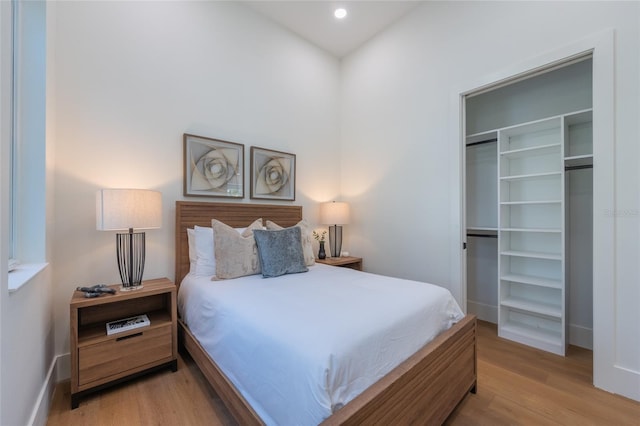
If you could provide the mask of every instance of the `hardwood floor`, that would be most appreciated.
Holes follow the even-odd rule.
[[[596,389],[592,385],[592,352],[571,346],[567,357],[561,357],[511,342],[497,337],[495,325],[479,321],[478,354],[478,392],[467,396],[447,421],[446,425],[597,425],[640,426],[640,403]],[[69,425],[185,425],[236,425],[218,397],[210,388],[189,356],[180,355],[178,372],[162,371],[86,397],[76,410],[70,410],[69,382],[60,383],[56,389],[48,421],[48,426]]]

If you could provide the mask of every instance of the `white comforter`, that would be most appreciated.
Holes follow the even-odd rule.
[[[179,309],[182,317],[196,338],[260,416],[269,425],[316,425],[359,394],[440,333],[462,318],[463,314],[448,290],[429,284],[392,278],[324,265],[314,265],[305,273],[265,279],[258,275],[223,281],[212,281],[208,278],[187,276],[180,286]]]

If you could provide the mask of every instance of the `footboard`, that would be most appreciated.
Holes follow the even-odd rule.
[[[464,397],[471,391],[475,392],[477,376],[476,367],[476,317],[468,314],[465,318],[431,342],[322,423],[322,426],[376,424],[402,424],[441,425]]]
[[[471,391],[475,392],[477,376],[476,363],[476,317],[468,314],[465,318],[440,335],[322,423],[322,426],[376,424],[407,424],[438,425],[442,424],[463,398]],[[245,425],[260,425],[264,423],[206,353],[184,324],[180,322],[181,346],[188,351],[206,378],[239,423]]]

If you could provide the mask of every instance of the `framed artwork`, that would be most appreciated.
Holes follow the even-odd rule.
[[[236,143],[188,134],[183,134],[184,145],[183,149],[184,155],[184,182],[183,195],[188,196],[201,196],[239,198],[244,198],[244,145]]]
[[[290,200],[291,201],[295,200],[295,176],[296,158],[295,154],[287,153],[255,147],[251,147],[251,158],[250,167],[251,171],[250,194],[251,199]]]

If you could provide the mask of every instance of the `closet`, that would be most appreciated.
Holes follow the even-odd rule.
[[[467,310],[483,320],[497,323],[499,336],[564,356],[568,343],[591,348],[592,328],[592,156],[591,61],[588,57],[510,84],[465,98],[465,162],[465,198],[467,245]]]

